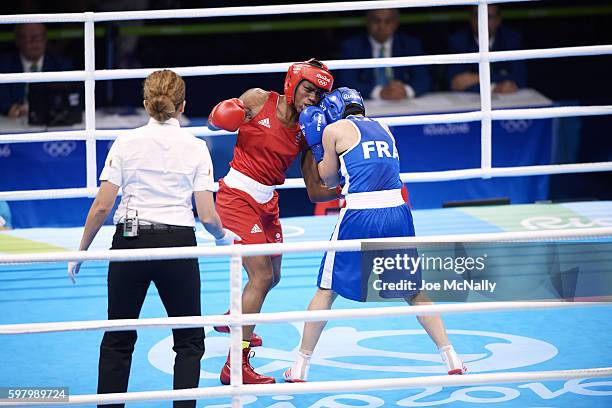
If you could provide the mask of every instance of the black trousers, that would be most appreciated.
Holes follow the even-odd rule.
[[[197,259],[130,262],[110,262],[108,273],[108,320],[138,318],[150,283],[154,283],[169,317],[201,315],[200,288],[200,277]],[[105,332],[100,348],[98,387],[98,393],[122,393],[127,391],[133,350],[137,337],[136,331]],[[203,328],[173,330],[175,356],[173,389],[198,388],[200,373],[200,362],[204,352],[204,333]],[[163,230],[140,231],[140,237],[126,238],[122,236],[122,227],[118,226],[113,238],[112,249],[156,248],[186,246],[196,246],[195,234],[192,228],[180,227]],[[174,407],[195,407],[196,400],[174,402]],[[103,407],[123,407],[125,404],[103,405]]]

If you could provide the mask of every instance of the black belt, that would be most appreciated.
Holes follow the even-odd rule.
[[[193,231],[195,227],[187,226],[183,226],[163,224],[139,224],[138,228],[141,233],[147,231],[151,232],[156,231],[161,232],[182,231],[189,230]],[[117,224],[117,230],[122,232],[124,228],[124,223],[119,223],[121,224]]]

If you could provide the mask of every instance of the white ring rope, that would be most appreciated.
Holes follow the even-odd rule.
[[[501,242],[572,239],[612,237],[612,227],[604,228],[591,228],[560,230],[503,232],[494,233],[464,234],[394,238],[384,238],[363,240],[319,241],[246,245],[234,245],[222,247],[184,247],[102,250],[53,252],[29,254],[0,254],[0,264],[82,261],[106,260],[111,261],[143,261],[205,257],[249,256],[262,255],[269,255],[279,253],[296,253],[326,251],[360,251],[362,243],[389,243],[412,244],[470,242]]]
[[[223,325],[234,327],[246,325],[285,323],[289,321],[311,321],[334,320],[405,316],[426,316],[446,314],[457,314],[514,311],[530,311],[534,310],[579,308],[601,306],[610,307],[612,303],[608,302],[568,302],[560,301],[518,301],[475,303],[445,304],[350,309],[323,310],[244,314],[237,316],[222,315],[129,319],[59,322],[14,324],[0,325],[0,335],[10,335],[102,330],[109,331],[118,331],[155,328],[178,329]]]
[[[477,168],[471,169],[403,173],[399,174],[402,182],[430,182],[444,180],[461,180],[479,178],[506,177],[578,173],[612,171],[612,162],[591,162],[593,163],[542,165],[501,168],[493,168],[486,170]],[[0,192],[0,200],[20,201],[26,200],[93,197],[97,194],[98,188],[75,188],[40,190],[29,190]],[[283,185],[275,186],[279,189],[306,188],[303,178],[286,179]],[[215,183],[214,191],[218,191],[218,183]]]
[[[335,60],[325,61],[330,69],[348,69],[441,64],[471,64],[486,60],[492,62],[516,60],[603,55],[612,54],[612,45],[598,45],[596,46],[584,46],[541,49],[485,52],[481,54],[477,53],[442,54],[434,55]],[[6,73],[0,74],[0,83],[33,82],[83,81],[88,78],[97,80],[138,79],[145,78],[151,73],[160,68],[140,68],[134,69],[92,70],[91,74],[83,70],[67,71],[15,73]],[[285,72],[292,63],[284,62],[280,63],[179,67],[168,68],[183,76],[203,76],[237,74],[268,73]]]
[[[305,13],[318,13],[342,11],[352,11],[391,8],[408,8],[442,6],[477,5],[480,0],[412,0],[408,2],[404,0],[390,0],[388,1],[358,1],[349,3],[345,2],[328,3],[322,4],[316,3],[247,7],[226,7],[202,9],[201,8],[187,9],[108,12],[95,12],[92,20],[96,22],[109,21],[190,18],[205,18],[235,16],[270,15]],[[32,22],[47,22],[51,23],[74,22],[84,22],[89,19],[84,13],[58,13],[56,14],[34,14],[6,15],[0,16],[0,24],[12,24]],[[506,3],[532,1],[534,0],[492,0],[485,2],[490,4],[497,3]]]
[[[474,374],[459,376],[442,375],[408,378],[394,378],[363,380],[318,381],[318,382],[251,385],[222,386],[166,391],[151,391],[108,394],[70,395],[68,402],[61,402],[56,405],[81,405],[101,403],[105,404],[140,401],[183,400],[226,397],[230,396],[259,395],[277,395],[298,394],[318,392],[325,393],[340,391],[358,391],[408,389],[430,387],[458,387],[463,386],[538,381],[548,381],[587,378],[609,377],[612,373],[612,367],[583,369],[527,372],[517,372]],[[38,402],[6,403],[0,402],[0,406],[32,406],[49,405],[49,402]]]
[[[85,197],[93,197],[97,194],[98,188],[91,188],[83,187],[81,188],[65,188],[41,190],[26,190],[18,191],[0,192],[0,200],[15,201],[46,199],[80,198]]]
[[[612,105],[602,105],[600,106],[585,106],[534,108],[524,109],[496,109],[491,112],[492,120],[539,119],[560,117],[612,115]],[[406,116],[381,117],[377,120],[390,126],[414,125],[444,123],[460,123],[480,121],[484,115],[479,111],[471,112]],[[72,140],[86,140],[86,130],[72,130],[70,131],[56,131],[0,135],[0,143],[21,143]],[[198,136],[211,136],[215,137],[236,134],[236,132],[223,131],[212,131],[204,126],[186,127],[192,133]],[[116,130],[98,130],[94,132],[97,140],[112,140],[131,131],[131,129],[118,129]]]

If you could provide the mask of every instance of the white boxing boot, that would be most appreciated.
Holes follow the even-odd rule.
[[[446,367],[448,375],[461,375],[466,373],[467,369],[463,363],[461,359],[455,351],[452,345],[448,345],[440,348],[439,350],[442,360]]]
[[[303,353],[302,351],[298,351],[296,362],[282,374],[285,381],[290,383],[305,382],[307,381],[307,376],[308,376],[311,354]]]

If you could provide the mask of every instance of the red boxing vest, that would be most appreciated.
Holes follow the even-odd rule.
[[[283,184],[285,180],[285,172],[301,151],[307,148],[297,123],[293,128],[287,128],[277,119],[276,112],[279,94],[271,91],[268,99],[258,114],[247,123],[240,127],[234,151],[233,160],[229,163],[232,168],[264,185],[274,185]]]

